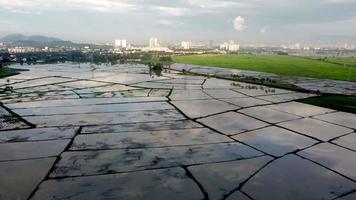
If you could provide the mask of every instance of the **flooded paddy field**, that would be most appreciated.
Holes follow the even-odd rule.
[[[144,65],[129,64],[113,66],[65,63],[61,64],[23,66],[17,65],[12,67],[30,70],[0,80],[0,199],[86,199],[226,199],[230,200],[301,199],[356,199],[356,115],[297,102],[295,101],[316,95],[196,75],[189,75],[173,70],[154,71]]]

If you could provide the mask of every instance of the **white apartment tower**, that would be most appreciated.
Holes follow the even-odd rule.
[[[238,44],[234,44],[236,43],[232,40],[229,41],[231,42],[227,42],[220,44],[220,48],[221,50],[232,51],[238,51],[240,50],[240,46]]]
[[[122,40],[121,43],[121,47],[123,48],[127,48],[127,41],[126,40]]]
[[[154,37],[152,37],[151,39],[150,37],[149,43],[149,47],[152,48],[157,48],[161,46],[159,41],[158,38]]]
[[[192,42],[190,41],[182,41],[181,43],[181,47],[184,49],[191,49],[192,45]]]
[[[127,46],[127,41],[125,40],[115,40],[115,48],[126,48]]]
[[[240,47],[237,43],[236,45],[233,40],[230,40],[229,45],[229,46],[228,50],[231,51],[239,51]]]

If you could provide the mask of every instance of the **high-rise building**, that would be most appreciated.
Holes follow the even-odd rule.
[[[159,41],[158,38],[154,37],[152,37],[151,39],[150,37],[149,43],[149,47],[152,48],[156,48],[161,46]]]
[[[300,43],[296,43],[296,45],[295,43],[293,49],[294,49],[298,50],[302,48],[301,47]]]
[[[226,42],[221,44],[220,45],[220,49],[223,50],[228,50],[228,43]]]
[[[213,48],[214,44],[213,40],[210,40],[209,43],[209,48]]]
[[[127,41],[126,40],[122,40],[121,42],[121,46],[122,48],[126,48],[127,46]]]
[[[127,41],[125,40],[115,40],[115,48],[126,48],[127,46]]]
[[[161,41],[157,38],[155,37],[153,37],[149,39],[149,47],[143,48],[142,51],[146,51],[150,52],[148,51],[163,52],[174,52],[168,48],[166,43]]]
[[[229,41],[231,42],[227,42],[220,44],[220,48],[221,50],[232,51],[238,51],[240,50],[240,46],[238,44],[234,44],[236,43],[232,40]]]
[[[181,43],[181,47],[184,49],[190,49],[192,46],[192,42],[190,41],[182,41]]]
[[[121,47],[121,40],[115,40],[115,45],[113,46],[117,47]]]
[[[239,51],[240,48],[238,44],[235,44],[233,40],[230,40],[229,45],[229,49],[227,50],[232,51]]]

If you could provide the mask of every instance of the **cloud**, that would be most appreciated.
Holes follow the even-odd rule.
[[[69,1],[67,0],[68,5],[73,4],[71,5],[76,6],[77,9],[84,8],[84,9],[91,10],[101,12],[128,12],[134,10],[135,10],[139,7],[137,5],[128,3],[111,0],[99,0],[101,1],[95,0],[75,0]]]
[[[138,9],[138,4],[127,3],[126,1],[118,0],[99,0],[101,1],[95,0],[50,0],[52,1],[44,0],[0,0],[0,8],[16,13],[31,14],[37,14],[41,11],[51,11],[76,10],[74,11],[81,10],[87,10],[97,12],[111,12],[116,13],[129,12]]]
[[[31,1],[17,0],[0,0],[0,8],[14,13],[25,14],[39,14],[39,12],[37,11],[31,11],[32,6],[33,8],[33,4]]]
[[[243,17],[239,16],[237,17],[233,20],[233,25],[235,29],[235,30],[240,31],[242,31],[246,29],[245,23],[245,19]]]
[[[38,11],[33,11],[22,9],[15,8],[11,7],[4,7],[4,9],[13,13],[22,14],[29,14],[27,15],[38,14],[36,15],[42,14]]]
[[[31,5],[29,1],[19,0],[0,0],[0,6],[9,7],[27,7]]]
[[[179,22],[171,20],[158,20],[157,23],[161,25],[172,27],[176,27],[184,24],[181,22]]]
[[[331,3],[333,3],[340,4],[338,3],[343,4],[355,4],[356,3],[355,0],[326,0],[326,2]]]
[[[191,14],[191,12],[188,8],[176,7],[159,6],[158,6],[157,7],[153,7],[157,10],[158,10],[163,13],[168,15],[175,16],[180,16],[189,15],[190,12]]]
[[[189,6],[190,5],[201,8],[206,9],[223,9],[231,7],[237,7],[241,8],[250,6],[250,5],[244,2],[237,2],[226,0],[188,0],[187,2]]]
[[[260,33],[263,34],[267,32],[270,28],[270,26],[264,26],[266,27],[262,27],[260,30]]]
[[[301,1],[291,0],[272,0],[268,1],[258,0],[123,0],[0,0],[0,21],[9,21],[8,28],[0,28],[2,32],[15,32],[19,31],[29,33],[48,34],[63,35],[69,39],[71,34],[80,39],[83,37],[104,40],[109,37],[118,37],[115,35],[127,35],[133,38],[142,40],[154,33],[161,33],[163,37],[174,38],[195,38],[199,40],[222,40],[228,37],[234,39],[238,30],[240,39],[247,43],[257,41],[284,41],[293,40],[303,42],[303,39],[325,34],[332,35],[343,33],[347,35],[356,35],[356,0],[313,0],[305,4],[306,0]],[[262,35],[274,31],[267,37],[261,37]],[[34,14],[43,14],[42,18],[34,15]],[[13,28],[17,24],[21,29]],[[5,24],[0,22],[1,26],[5,27]],[[181,27],[183,31],[176,31]],[[109,31],[101,31],[105,28]]]

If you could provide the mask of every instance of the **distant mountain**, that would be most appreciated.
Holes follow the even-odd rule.
[[[80,44],[74,43],[70,41],[52,41],[48,42],[40,41],[22,40],[19,40],[11,43],[9,43],[9,46],[18,46],[35,47],[39,48],[46,47],[83,47],[84,45],[85,44]]]
[[[22,34],[10,34],[0,39],[0,41],[7,43],[12,43],[20,41],[25,41],[42,42],[53,42],[64,41],[62,40],[57,38],[44,36],[40,35],[38,35],[26,36]]]
[[[75,43],[71,41],[67,41],[57,38],[44,36],[42,35],[36,35],[28,36],[21,34],[10,34],[2,38],[0,38],[0,42],[6,43],[9,47],[21,46],[32,47],[42,48],[45,47],[55,47],[76,48],[82,48],[86,46],[88,46],[98,48],[103,48],[107,49],[111,46],[80,43]]]

